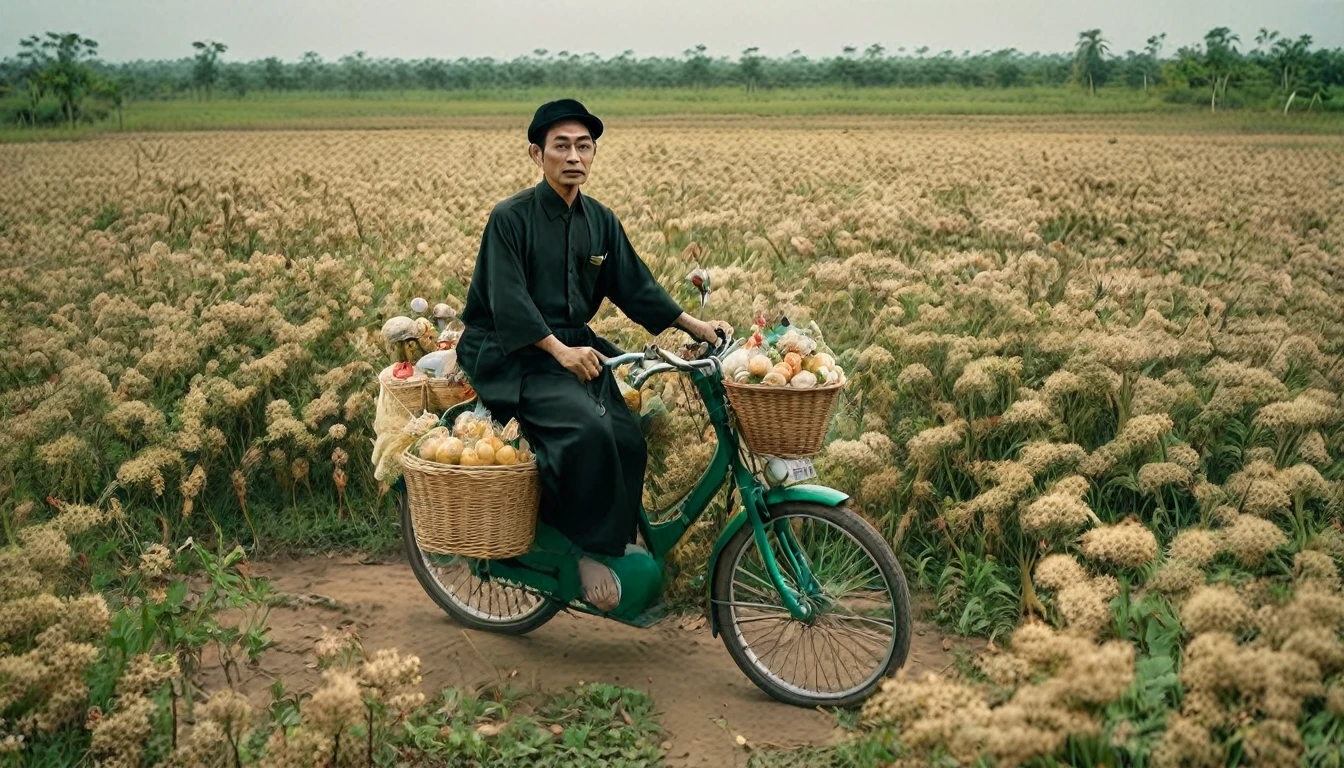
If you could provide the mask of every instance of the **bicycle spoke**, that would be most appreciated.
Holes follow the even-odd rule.
[[[430,573],[442,589],[443,595],[452,601],[461,610],[483,621],[501,623],[517,621],[545,606],[544,599],[526,590],[496,580],[479,578],[463,560],[454,560],[446,563],[424,557],[424,561]]]
[[[734,587],[740,587],[745,591],[764,599],[770,599],[778,596],[777,591],[771,585],[768,591],[736,581],[732,582]]]
[[[834,637],[830,633],[826,633],[834,651],[834,660],[838,668],[843,669],[846,676],[851,682],[864,677],[872,663],[871,657],[857,653],[854,648]]]
[[[843,675],[841,669],[841,664],[839,656],[839,650],[829,633],[822,633],[823,642],[831,651],[830,658],[838,681]]]

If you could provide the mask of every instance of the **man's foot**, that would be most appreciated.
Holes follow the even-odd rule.
[[[597,561],[585,556],[579,560],[579,573],[586,600],[601,612],[609,612],[617,607],[620,601],[621,592],[619,583],[612,569]]]

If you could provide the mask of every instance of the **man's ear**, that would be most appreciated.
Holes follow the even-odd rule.
[[[542,163],[543,148],[536,144],[531,144],[529,147],[529,155],[538,166],[541,167]]]

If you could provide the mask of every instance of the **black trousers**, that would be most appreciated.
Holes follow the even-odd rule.
[[[542,489],[539,519],[560,531],[583,550],[617,557],[624,554],[626,544],[634,542],[647,462],[647,447],[637,419],[626,406],[612,373],[604,367],[599,377],[587,383],[555,364],[536,367],[524,374],[516,417],[538,456]]]

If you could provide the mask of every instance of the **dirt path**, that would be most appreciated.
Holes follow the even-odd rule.
[[[265,657],[252,687],[262,688],[273,677],[282,677],[292,689],[308,690],[315,682],[313,645],[325,628],[353,625],[369,650],[390,646],[420,656],[427,691],[449,686],[469,686],[509,678],[546,691],[585,681],[610,682],[644,690],[652,695],[671,746],[666,752],[670,766],[728,766],[745,764],[746,754],[734,741],[739,733],[753,745],[785,747],[828,742],[834,736],[835,724],[830,714],[785,706],[764,695],[740,672],[718,639],[705,628],[683,628],[675,617],[644,631],[590,617],[563,613],[527,637],[508,637],[464,630],[452,623],[421,589],[406,563],[362,564],[356,559],[318,556],[256,565],[257,574],[269,578],[277,591],[297,597],[292,606],[274,609],[269,619],[275,646]],[[935,628],[918,623],[905,673],[918,676],[945,668],[953,659]]]

